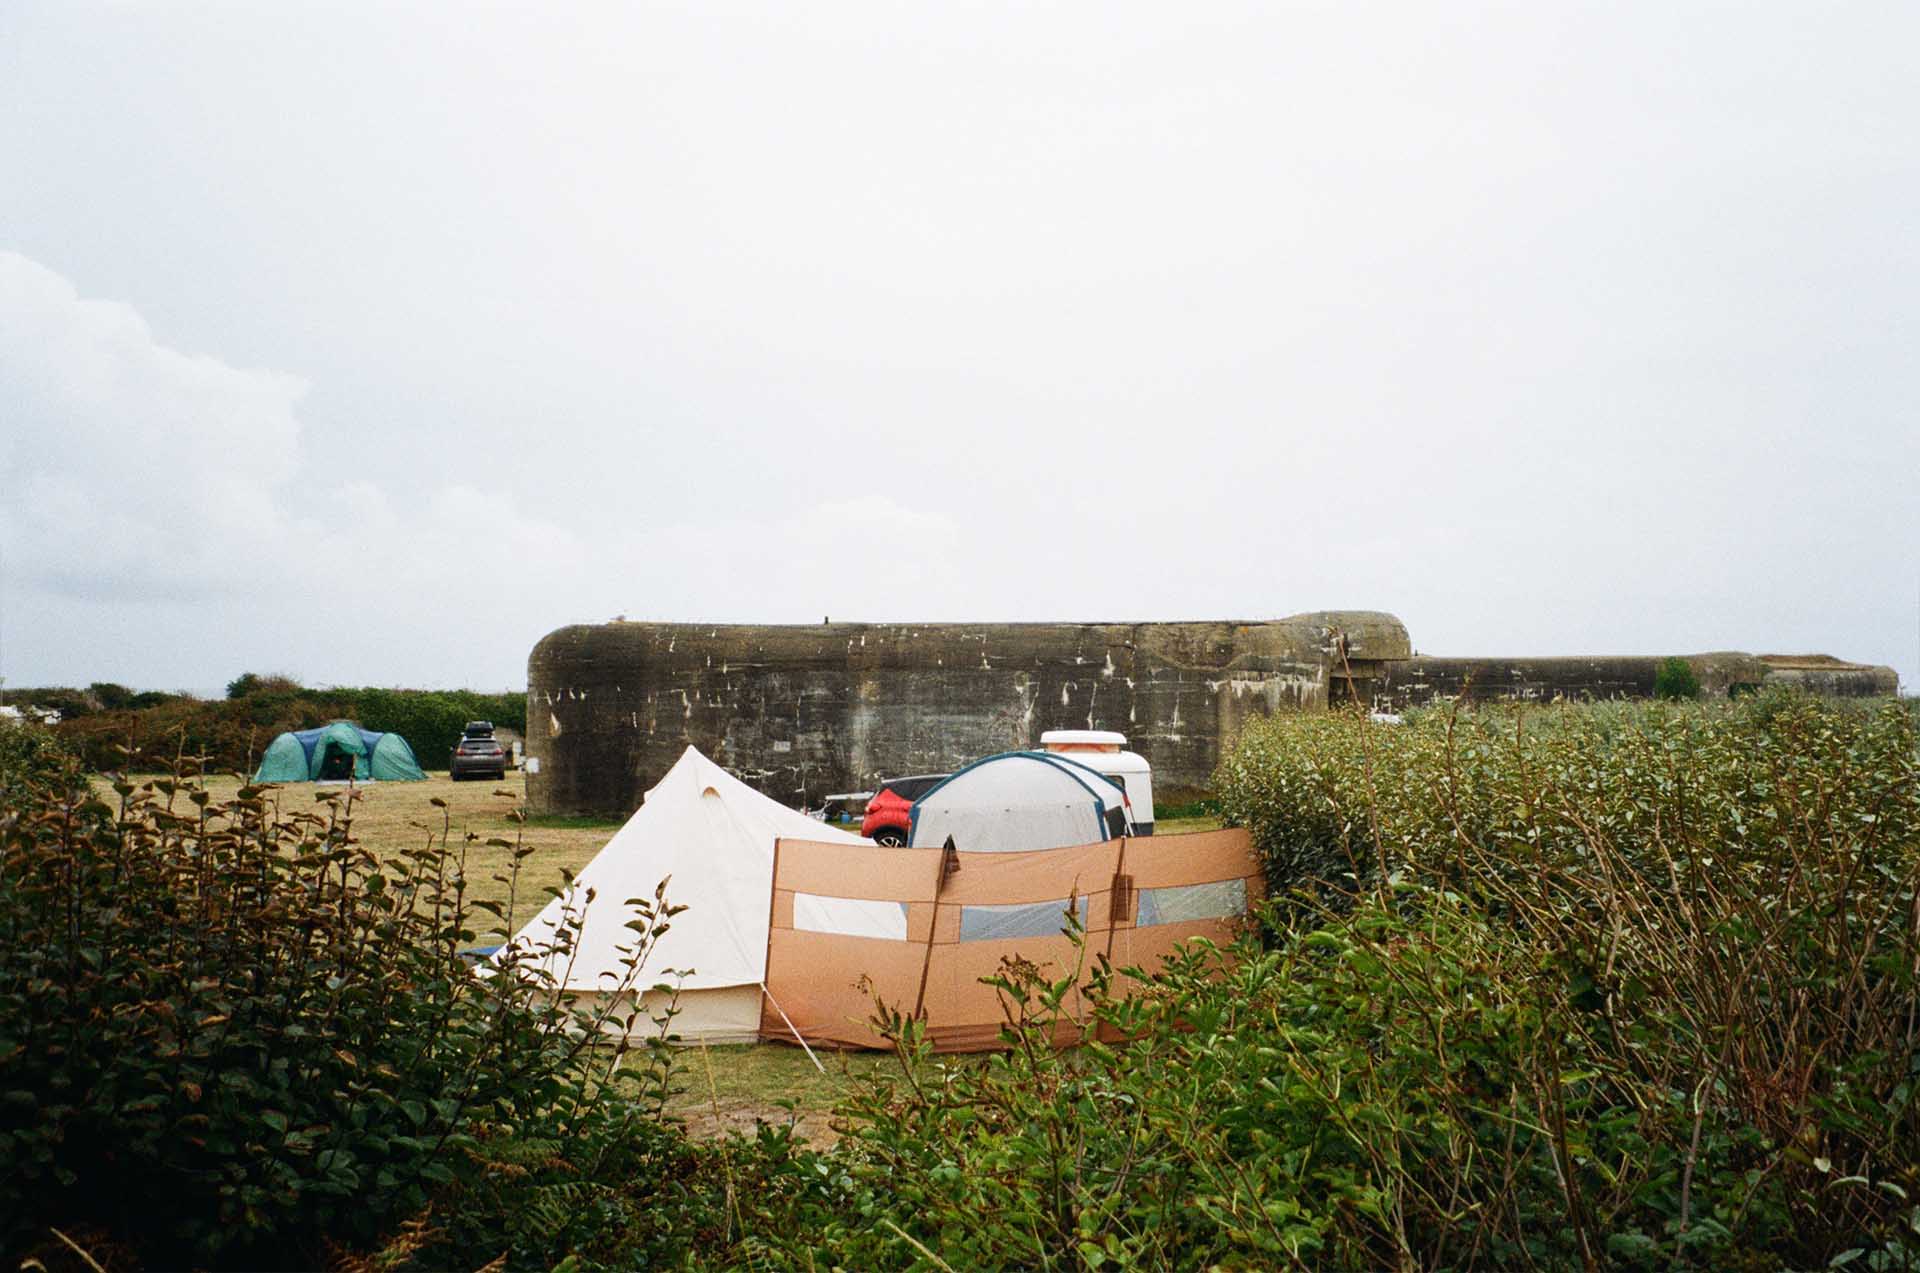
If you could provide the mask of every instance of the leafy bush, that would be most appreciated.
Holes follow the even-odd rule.
[[[1276,884],[1314,886],[1276,921],[1281,952],[1309,941],[1347,963],[1358,1015],[1344,1024],[1329,1003],[1294,1072],[1363,1039],[1369,1053],[1330,1071],[1357,1100],[1385,1075],[1383,1120],[1363,1137],[1377,1161],[1369,1186],[1390,1191],[1394,1224],[1435,1241],[1463,1205],[1510,1245],[1500,1261],[1543,1257],[1526,1235],[1548,1235],[1553,1260],[1722,1263],[1767,1255],[1801,1267],[1863,1251],[1871,1268],[1920,1265],[1920,1034],[1920,776],[1914,712],[1897,704],[1866,711],[1778,693],[1726,708],[1615,706],[1534,713],[1432,711],[1395,730],[1348,718],[1282,719],[1250,729],[1219,779],[1227,812],[1252,828]],[[1552,1187],[1528,1204],[1514,1192],[1529,1180]]]
[[[302,692],[304,688],[295,678],[284,674],[272,674],[264,675],[248,672],[237,677],[226,686],[226,699],[235,700],[262,694],[290,695]]]
[[[236,701],[173,700],[150,708],[94,713],[79,719],[64,719],[56,728],[60,736],[90,770],[103,773],[122,767],[128,750],[142,754],[155,768],[164,768],[186,757],[203,758],[207,770],[250,772],[273,737],[284,730],[322,723],[343,713],[328,710],[338,705],[301,696],[260,695]]]
[[[1656,669],[1653,691],[1655,699],[1668,700],[1697,699],[1701,691],[1700,684],[1690,664],[1683,657],[1674,656],[1663,659]]]
[[[1274,1041],[1260,1029],[1276,979],[1277,959],[1257,954],[1236,964],[1205,942],[1195,942],[1129,1002],[1112,998],[1112,969],[1097,968],[1089,997],[1095,1018],[1133,1039],[1123,1047],[1095,1041],[1062,1053],[1050,1041],[1072,978],[1049,982],[1034,965],[1009,960],[995,979],[1009,1014],[1004,1051],[980,1059],[937,1059],[928,1054],[921,1024],[882,1006],[874,1024],[894,1040],[902,1062],[897,1080],[877,1082],[842,1106],[848,1137],[831,1154],[818,1154],[762,1133],[786,1157],[777,1187],[740,1192],[748,1214],[740,1262],[790,1267],[1037,1268],[1046,1267],[1255,1268],[1308,1259],[1323,1247],[1321,1203],[1285,1183],[1286,1167],[1272,1148],[1295,1130],[1278,1121],[1246,1137]]]
[[[1357,718],[1297,717],[1252,727],[1218,777],[1225,808],[1250,825],[1282,884],[1326,866],[1315,886],[1275,902],[1265,940],[1228,953],[1195,943],[1162,969],[1129,971],[1133,998],[1116,1000],[1112,971],[1096,967],[1092,1014],[1111,1038],[1062,1053],[1045,1045],[1071,982],[1010,962],[996,981],[1009,1012],[1006,1052],[975,1062],[927,1056],[918,1023],[883,1008],[875,1021],[898,1042],[901,1072],[842,1107],[848,1139],[828,1155],[788,1146],[771,1186],[738,1194],[748,1214],[735,1261],[783,1267],[1550,1268],[1920,1268],[1920,843],[1915,714],[1895,705],[1871,712],[1774,695],[1740,709],[1656,706],[1425,715],[1396,730]]]
[[[49,709],[59,712],[62,721],[82,718],[101,709],[101,705],[89,691],[71,687],[24,687],[0,690],[0,702],[23,708]]]
[[[88,685],[88,692],[103,710],[121,710],[127,707],[135,692],[128,687],[114,683],[96,682]]]
[[[0,718],[0,812],[4,810],[23,793],[71,771],[72,758],[52,730],[33,721]]]
[[[420,1223],[402,1228],[370,1262],[373,1267],[430,1270],[480,1267],[503,1259],[509,1269],[547,1269],[561,1266],[584,1273],[691,1265],[695,1256],[713,1257],[739,1236],[729,1228],[728,1183],[716,1148],[691,1141],[678,1126],[642,1105],[603,1103],[569,1136],[482,1136],[469,1152],[476,1167],[437,1195]]]
[[[114,804],[97,797],[73,764],[36,765],[0,791],[0,1250],[19,1246],[40,1226],[82,1220],[136,1245],[149,1263],[317,1266],[326,1243],[366,1243],[482,1171],[482,1136],[527,1136],[569,1142],[599,1124],[636,1084],[655,1092],[665,1084],[666,1057],[655,1039],[641,1066],[612,1071],[630,1049],[599,1029],[610,1011],[576,1014],[522,974],[517,958],[483,981],[457,953],[473,938],[462,850],[426,836],[422,847],[376,859],[353,838],[351,796],[329,792],[316,814],[283,814],[271,788],[246,787],[224,804],[184,775],[140,784],[116,779]],[[660,894],[643,906],[625,976],[630,982],[673,911]]]

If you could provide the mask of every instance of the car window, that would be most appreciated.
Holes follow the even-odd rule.
[[[903,780],[894,787],[897,793],[908,800],[917,800],[945,780],[948,775],[929,775]]]

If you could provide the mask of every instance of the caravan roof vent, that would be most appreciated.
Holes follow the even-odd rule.
[[[1041,735],[1041,745],[1045,751],[1060,753],[1089,752],[1116,753],[1124,749],[1127,743],[1125,735],[1114,731],[1094,730],[1048,730]]]

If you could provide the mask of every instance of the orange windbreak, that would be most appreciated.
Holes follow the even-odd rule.
[[[1263,895],[1263,878],[1244,829],[1185,835],[1129,838],[1066,848],[1010,853],[950,853],[942,850],[870,848],[781,839],[776,845],[761,1037],[794,1042],[796,1033],[812,1046],[883,1047],[871,1024],[876,1001],[923,1018],[936,1051],[971,1051],[997,1048],[1008,1008],[994,988],[981,983],[1010,961],[1023,960],[1054,981],[1075,970],[1083,987],[1096,954],[1105,954],[1115,966],[1153,968],[1181,942],[1197,936],[1226,944],[1240,927],[1240,913]],[[794,894],[900,902],[906,910],[906,939],[890,940],[795,929]],[[1076,987],[1065,1005],[1071,1018],[1055,1034],[1063,1046],[1083,1038],[1088,1006]],[[1079,950],[1061,931],[1069,903],[1080,911],[1086,936]]]

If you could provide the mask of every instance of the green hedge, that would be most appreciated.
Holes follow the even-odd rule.
[[[1294,959],[1310,948],[1352,989],[1318,1014],[1313,1046],[1288,1063],[1332,1077],[1345,1065],[1353,1102],[1378,1104],[1359,1133],[1375,1157],[1366,1186],[1383,1191],[1420,1252],[1459,1252],[1447,1216],[1476,1216],[1497,1259],[1640,1264],[1920,1267],[1920,857],[1920,769],[1912,704],[1843,705],[1779,693],[1733,705],[1656,704],[1420,714],[1399,728],[1348,716],[1280,718],[1251,727],[1217,779],[1228,817],[1251,828],[1277,890],[1295,890],[1275,914],[1277,948]]]
[[[423,768],[444,771],[466,721],[483,718],[524,733],[526,705],[524,694],[364,687],[317,689],[268,689],[225,700],[172,699],[141,710],[95,711],[55,726],[57,734],[96,771],[110,771],[123,765],[121,747],[133,747],[152,757],[205,757],[208,770],[251,772],[265,748],[280,732],[314,727],[336,719],[352,719],[369,730],[398,733],[408,741]]]
[[[526,719],[525,694],[488,694],[471,691],[430,691],[364,688],[336,691],[350,706],[349,716],[369,730],[398,733],[408,740],[423,768],[444,770],[468,720],[483,719],[524,734]]]

